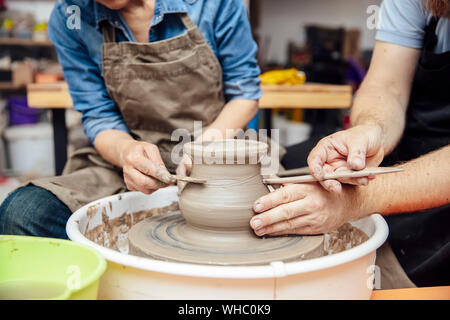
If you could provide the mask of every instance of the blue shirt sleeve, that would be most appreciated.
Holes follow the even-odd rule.
[[[427,20],[427,15],[423,7],[422,0],[384,0],[379,15],[379,23],[376,38],[377,40],[396,44],[407,47],[419,49],[423,47],[423,42]]]
[[[239,98],[254,100],[258,100],[262,95],[259,76],[260,72],[256,57],[257,51],[257,46],[252,37],[250,25],[247,10],[242,0],[216,0],[216,6],[214,24],[215,39],[217,47],[217,56],[221,64],[223,70],[224,90],[224,94],[227,101]]]
[[[100,68],[90,57],[88,50],[79,37],[77,32],[87,32],[87,30],[72,30],[66,27],[66,19],[62,5],[56,4],[52,12],[49,22],[49,37],[53,44],[55,45],[59,60],[63,68],[64,76],[68,84],[75,110],[82,112],[82,122],[84,130],[87,136],[93,143],[97,135],[101,132],[108,129],[114,129],[129,132],[127,127],[117,107],[112,99],[108,95],[101,72]],[[85,23],[82,28],[88,27]]]

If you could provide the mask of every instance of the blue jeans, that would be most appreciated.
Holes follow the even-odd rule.
[[[57,238],[68,239],[65,229],[66,223],[72,213],[68,207],[63,203],[52,193],[42,188],[31,185],[29,185],[16,190],[8,196],[0,206],[0,234],[9,235],[22,235]]]

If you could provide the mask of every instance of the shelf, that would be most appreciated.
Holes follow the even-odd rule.
[[[49,41],[35,41],[30,39],[14,38],[0,38],[0,46],[25,46],[46,47],[53,47],[53,44]]]
[[[0,82],[0,90],[19,90],[24,89],[27,87],[24,85],[16,85],[10,82]]]

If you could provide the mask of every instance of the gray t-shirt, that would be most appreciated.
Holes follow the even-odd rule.
[[[376,39],[382,41],[396,44],[412,48],[422,49],[423,45],[423,41],[425,33],[425,28],[431,19],[432,15],[424,10],[423,4],[423,0],[384,0],[380,12],[378,28]],[[450,20],[447,18],[440,18],[437,28],[438,43],[434,53],[440,53],[450,51]]]

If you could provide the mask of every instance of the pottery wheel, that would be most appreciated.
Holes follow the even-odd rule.
[[[260,238],[255,235],[251,229],[236,231],[225,231],[201,229],[187,224],[180,211],[149,218],[142,221],[133,226],[129,232],[130,254],[163,260],[189,263],[221,265],[246,265],[265,264],[275,261],[289,261],[315,258],[323,255],[323,236],[292,236]]]

